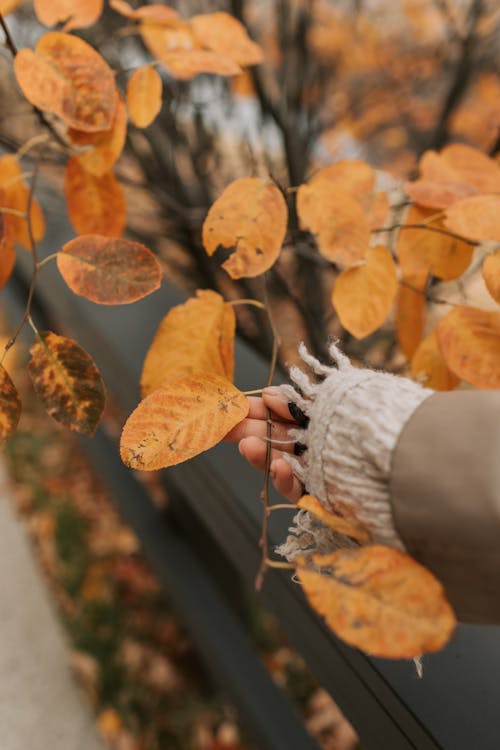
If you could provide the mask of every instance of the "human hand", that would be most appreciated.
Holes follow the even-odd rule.
[[[270,474],[275,489],[293,504],[304,494],[302,484],[293,474],[291,466],[283,457],[287,453],[292,455],[297,453],[295,440],[290,438],[289,431],[301,426],[301,413],[292,408],[299,421],[291,414],[288,402],[277,387],[270,387],[263,390],[262,398],[249,397],[250,408],[248,416],[228,433],[225,439],[238,444],[239,451],[254,468],[264,471],[266,460],[267,428],[267,407],[270,411],[272,423],[272,442]]]

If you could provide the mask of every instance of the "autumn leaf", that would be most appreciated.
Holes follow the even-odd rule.
[[[450,230],[458,234],[476,241],[495,241],[500,242],[500,195],[478,195],[462,199],[449,207],[446,211],[444,225]]]
[[[425,295],[420,291],[418,287],[414,287],[403,280],[400,284],[397,294],[396,301],[396,311],[395,318],[397,338],[402,351],[408,360],[411,360],[422,339],[425,325]],[[423,290],[427,284],[423,283],[420,288]]]
[[[0,12],[3,16],[7,15],[17,8],[24,0],[0,0]]]
[[[63,31],[68,31],[79,28],[85,28],[91,26],[98,20],[102,13],[103,7],[103,0],[34,0],[34,10],[39,21],[46,26],[51,27],[59,23],[64,23]]]
[[[371,536],[367,529],[359,524],[354,524],[341,516],[326,509],[317,498],[311,495],[303,495],[297,503],[297,507],[311,513],[315,516],[326,526],[339,534],[344,535],[363,543],[370,541]]]
[[[0,212],[0,291],[6,285],[11,275],[15,265],[16,259],[16,255],[14,247],[14,230],[12,224],[12,216],[6,213]],[[2,203],[2,191],[0,188],[0,206]]]
[[[278,258],[286,233],[288,214],[285,201],[279,189],[273,184],[257,178],[245,178],[236,180],[229,185],[211,207],[204,222],[202,231],[203,245],[209,256],[213,255],[219,247],[235,250],[222,265],[233,279],[257,276],[270,268]]]
[[[22,406],[19,395],[10,377],[2,365],[0,365],[0,441],[4,444],[16,430],[21,414]]]
[[[124,103],[118,94],[115,115],[110,129],[94,133],[79,131],[72,128],[68,129],[68,137],[72,144],[83,147],[82,153],[77,153],[74,157],[85,171],[99,177],[110,171],[122,153],[125,144],[127,124],[127,115]]]
[[[362,160],[352,159],[342,160],[317,171],[308,183],[309,185],[325,180],[329,183],[331,188],[335,187],[356,197],[372,194],[375,186],[375,172],[371,166]]]
[[[297,573],[305,593],[313,608],[324,617],[328,625],[339,638],[373,656],[384,658],[409,659],[442,649],[453,633],[456,623],[453,612],[445,597],[442,586],[429,571],[403,552],[385,546],[373,545],[355,549],[342,549],[325,556],[313,555],[313,562],[322,572],[298,565]]]
[[[152,66],[143,66],[135,71],[127,83],[126,99],[130,120],[136,127],[143,128],[148,127],[154,120],[160,111],[162,104],[162,92],[163,88],[161,78],[157,71]]]
[[[137,8],[132,8],[129,3],[122,0],[110,0],[110,5],[113,10],[130,19],[159,25],[164,24],[169,26],[173,24],[177,24],[180,20],[178,13],[173,8],[159,4],[150,4]]]
[[[486,257],[482,267],[482,275],[489,292],[495,301],[500,304],[500,250]]]
[[[469,183],[481,193],[500,192],[500,167],[496,161],[477,149],[466,144],[456,143],[445,146],[441,152],[441,156],[460,176],[463,182]]]
[[[126,207],[123,189],[111,171],[98,177],[85,170],[75,156],[68,160],[65,172],[65,178],[64,187],[69,217],[73,226],[78,234],[99,234],[111,237],[119,237],[124,230],[126,219]]]
[[[95,303],[107,305],[129,304],[145,297],[160,287],[162,275],[161,266],[152,252],[142,244],[122,239],[110,239],[104,236],[88,234],[76,238],[65,244],[57,255],[58,268],[65,281],[73,292]]]
[[[439,391],[445,391],[454,389],[461,380],[448,368],[440,350],[436,333],[433,332],[422,340],[414,354],[411,363],[411,374],[413,378],[424,386]]]
[[[364,264],[343,271],[337,278],[334,285],[332,296],[332,303],[344,328],[357,338],[363,338],[374,332],[383,323],[391,308],[397,289],[396,266],[388,249],[382,246],[368,248]]]
[[[144,470],[155,470],[178,464],[214,446],[239,422],[247,416],[249,407],[248,399],[225,378],[213,373],[194,373],[177,379],[147,396],[129,417],[123,429],[120,447],[122,460],[129,467]]]
[[[200,44],[216,53],[232,60],[241,66],[249,66],[261,63],[263,59],[263,52],[260,46],[250,39],[243,24],[227,12],[215,12],[213,13],[196,15],[189,18],[189,23]]]
[[[9,154],[0,157],[0,208],[8,208],[27,214],[29,198],[29,188],[24,178],[22,169],[16,156]],[[22,217],[9,214],[8,222],[13,233],[13,240],[28,250],[31,250],[31,241],[29,233],[27,219]],[[45,232],[45,219],[39,203],[34,197],[31,204],[30,216],[34,242],[38,242],[43,239]]]
[[[404,188],[410,199],[420,206],[435,209],[446,209],[455,202],[478,192],[476,188],[466,183],[443,183],[433,182],[429,180],[418,180],[414,182],[409,182],[405,184]]]
[[[50,332],[44,332],[37,335],[35,341],[30,350],[31,358],[29,362],[28,369],[35,391],[41,400],[47,412],[57,421],[75,431],[90,435],[94,434],[103,412],[105,399],[103,382],[98,370],[93,361],[80,345],[72,340]]]
[[[59,117],[69,126],[81,131],[92,132],[105,130],[111,127],[116,107],[116,90],[114,74],[102,56],[88,44],[77,36],[60,32],[48,32],[39,40],[34,51],[28,48],[18,51],[14,61],[14,68],[17,81],[24,94],[30,103],[42,110],[51,112]]]
[[[161,322],[146,356],[141,377],[141,390],[143,398],[168,382],[181,376],[197,372],[209,372],[221,375],[232,381],[234,370],[234,351],[235,317],[233,308],[216,292],[209,290],[197,290],[196,296],[185,303],[172,308]]]
[[[495,389],[500,388],[500,312],[495,311],[491,312],[471,307],[456,307],[439,322],[436,333],[440,349],[447,365],[456,376],[479,388],[486,389]]]

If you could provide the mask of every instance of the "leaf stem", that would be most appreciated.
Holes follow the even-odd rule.
[[[263,389],[261,388],[262,389],[258,389],[246,391],[243,392],[246,396],[258,394],[262,393]]]
[[[57,257],[59,253],[55,252],[45,257],[45,258],[38,262],[38,270],[39,270],[47,264],[57,258]]]
[[[244,304],[253,306],[265,310],[266,308],[265,304],[259,301],[259,300],[243,298],[244,299],[239,299],[230,301],[229,304],[232,306],[244,305]]]

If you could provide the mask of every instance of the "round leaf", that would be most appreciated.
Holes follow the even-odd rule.
[[[79,344],[72,340],[50,332],[38,334],[30,350],[31,357],[28,369],[35,391],[40,398],[47,412],[57,421],[75,431],[90,435],[94,433],[101,418],[105,402],[104,386],[99,372],[92,359]]]
[[[420,343],[411,361],[411,371],[412,377],[426,387],[441,391],[453,390],[458,384],[460,380],[448,367],[442,355],[435,332],[433,332]]]
[[[103,9],[103,0],[34,0],[34,9],[39,21],[46,26],[52,27],[59,23],[65,23],[64,30],[67,31],[78,28],[84,28],[93,25],[99,18]]]
[[[478,242],[491,241],[500,242],[500,195],[476,195],[456,202],[446,210],[444,224],[449,230]]]
[[[218,54],[231,59],[241,66],[255,65],[263,61],[263,52],[259,45],[250,39],[244,26],[233,16],[225,12],[215,12],[213,13],[196,15],[191,17],[189,21],[191,27],[200,44]]]
[[[225,302],[219,294],[210,290],[198,290],[196,298],[189,299],[186,303],[173,307],[161,322],[146,356],[141,377],[141,387],[143,398],[168,382],[181,376],[197,372],[210,372],[224,376],[229,380],[233,381],[234,358],[235,315],[232,306]]]
[[[139,243],[121,239],[110,239],[103,236],[90,234],[78,237],[65,244],[57,256],[58,268],[65,281],[73,292],[95,303],[108,305],[127,304],[134,302],[152,293],[160,287],[162,274],[160,265],[153,253],[147,248]]]
[[[219,247],[235,249],[230,256],[222,265],[233,279],[257,276],[270,268],[278,258],[286,233],[288,214],[285,201],[280,191],[274,184],[265,182],[258,178],[244,178],[232,182],[210,209],[203,225],[203,244],[208,255],[213,255]]]
[[[343,549],[326,556],[313,556],[313,563],[321,568],[321,572],[298,566],[298,575],[306,595],[314,609],[325,618],[328,625],[339,638],[371,655],[384,658],[408,659],[439,650],[445,645],[453,633],[456,623],[453,612],[444,595],[442,586],[430,572],[407,555],[392,548],[374,545],[356,549]]]
[[[391,308],[397,289],[396,266],[388,249],[380,246],[367,249],[365,264],[360,266],[343,271],[336,280],[332,295],[332,303],[344,328],[357,338],[363,338],[373,332],[383,323]]]
[[[135,71],[127,83],[126,99],[130,119],[135,126],[141,128],[148,127],[154,120],[160,111],[162,104],[162,95],[163,87],[161,78],[157,71],[152,66],[144,66]]]
[[[143,470],[155,470],[178,464],[214,446],[239,422],[247,416],[249,408],[248,399],[226,379],[213,373],[197,373],[182,377],[155,391],[142,401],[128,419],[123,429],[120,448],[122,460],[130,467]]]
[[[490,389],[500,388],[500,312],[490,312],[471,307],[456,307],[441,320],[436,329],[439,346],[448,367],[460,378],[479,388]]]
[[[22,405],[19,395],[10,377],[4,368],[0,365],[0,442],[6,442],[16,430],[21,414]]]
[[[446,209],[456,201],[477,193],[477,189],[466,183],[443,183],[433,182],[429,180],[417,180],[417,181],[404,184],[405,190],[411,200],[420,206],[436,209]]]
[[[95,133],[90,133],[69,128],[68,136],[72,143],[85,148],[75,157],[83,169],[98,177],[103,175],[112,168],[122,153],[126,138],[127,116],[125,106],[120,96],[117,96],[117,102],[115,114],[111,129]]]
[[[487,288],[494,300],[500,304],[500,251],[498,251],[488,256],[484,262],[482,268],[482,274]]]
[[[64,187],[69,217],[77,234],[98,234],[116,238],[121,235],[124,229],[126,220],[126,207],[123,189],[111,171],[99,176],[94,175],[84,169],[76,157],[71,157],[66,166]]]

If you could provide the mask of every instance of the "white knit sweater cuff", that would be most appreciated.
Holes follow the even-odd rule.
[[[300,459],[289,457],[294,472],[300,479],[309,493],[315,495],[324,506],[358,520],[370,530],[374,542],[405,549],[394,525],[389,494],[389,480],[392,454],[403,426],[417,407],[434,392],[406,378],[372,370],[353,367],[347,357],[334,345],[330,349],[330,353],[337,366],[327,367],[313,358],[302,344],[300,351],[301,357],[314,373],[325,378],[320,382],[314,382],[298,368],[293,367],[290,374],[297,387],[281,386],[287,399],[296,403],[309,419],[308,429],[294,431],[293,437],[308,448]],[[287,543],[279,551],[292,558],[301,552],[297,545],[300,524],[305,532],[303,511],[297,518],[299,522],[288,541],[293,543],[291,548]],[[324,533],[320,546],[324,547]]]

